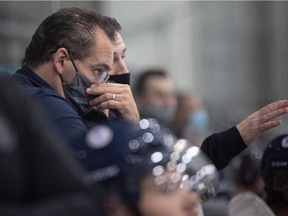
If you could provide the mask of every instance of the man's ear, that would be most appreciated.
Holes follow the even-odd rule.
[[[52,58],[53,62],[53,65],[57,73],[60,75],[62,74],[64,70],[65,60],[68,60],[69,59],[69,55],[67,49],[65,48],[60,48],[53,54]]]

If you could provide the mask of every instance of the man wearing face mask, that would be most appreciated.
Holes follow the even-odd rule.
[[[111,83],[117,83],[125,85],[127,87],[127,91],[120,95],[120,93],[117,94],[118,99],[117,101],[124,104],[128,107],[134,107],[134,113],[132,113],[132,117],[135,116],[134,119],[139,119],[139,115],[137,107],[130,88],[130,73],[127,66],[125,61],[124,60],[126,51],[126,47],[123,40],[121,35],[120,34],[121,26],[119,25],[114,25],[113,27],[116,33],[116,36],[114,41],[113,44],[114,53],[113,58],[113,66],[109,73],[110,76],[108,82]],[[115,118],[115,115],[121,118],[120,114],[121,110],[111,109],[111,107],[107,107],[110,109],[110,118]],[[97,87],[92,90],[96,90],[96,94],[100,86],[95,86]],[[129,116],[126,117],[129,118]]]
[[[135,84],[135,91],[138,99],[136,99],[140,114],[143,117],[152,117],[157,119],[163,124],[170,127],[174,118],[175,113],[177,104],[177,100],[173,86],[172,81],[168,77],[165,71],[160,69],[148,69],[140,74]]]
[[[210,133],[210,118],[209,113],[204,103],[199,95],[183,93],[179,93],[177,96],[177,108],[174,119],[173,124],[173,128],[178,136],[182,137],[191,141],[195,146],[200,146],[204,140]]]
[[[94,95],[102,95],[90,101],[91,106],[96,106],[101,109],[109,109],[109,118],[112,119],[119,118],[130,121],[134,122],[139,120],[139,114],[130,86],[130,74],[125,61],[124,60],[126,51],[126,47],[120,33],[121,27],[119,23],[115,21],[109,23],[109,28],[114,30],[115,34],[115,39],[111,42],[113,42],[113,66],[109,72],[109,78],[108,82],[99,85],[93,85],[87,89],[87,93]],[[111,92],[115,97],[113,101],[105,102],[108,92],[108,99]]]
[[[118,22],[114,19],[107,17],[95,12],[84,9],[74,8],[64,8],[46,18],[40,25],[34,34],[31,41],[26,50],[22,68],[13,75],[13,79],[17,81],[32,97],[39,101],[58,131],[61,137],[69,143],[76,138],[90,127],[89,122],[108,120],[109,116],[107,108],[117,110],[117,115],[127,121],[139,121],[139,116],[138,111],[131,92],[130,86],[117,83],[112,83],[113,77],[111,79],[111,83],[105,83],[109,78],[108,72],[110,71],[113,65],[113,44],[116,38],[116,33],[115,28],[121,28]],[[86,89],[92,85],[97,85],[99,92],[92,94],[87,94]],[[91,104],[95,96],[98,101]]]

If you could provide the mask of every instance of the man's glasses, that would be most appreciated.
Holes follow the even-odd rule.
[[[99,69],[100,73],[100,76],[97,78],[96,83],[106,83],[108,80],[110,76],[109,76],[108,72],[101,69],[102,68],[96,68]],[[70,58],[73,65],[76,71],[76,72],[81,74],[77,68],[72,58],[71,59],[71,55],[70,54]]]

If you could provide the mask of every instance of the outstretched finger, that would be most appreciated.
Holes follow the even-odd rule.
[[[261,125],[260,129],[261,133],[262,133],[271,129],[280,125],[281,124],[281,120],[272,120],[274,121],[269,121],[262,124]]]
[[[262,118],[262,122],[266,122],[270,121],[275,118],[287,113],[288,112],[288,108],[282,108],[275,110],[268,113],[264,114]]]
[[[285,108],[287,108],[288,106],[288,100],[280,100],[276,101],[272,103],[267,105],[260,110],[260,112],[262,112],[267,113],[272,112],[278,109]]]

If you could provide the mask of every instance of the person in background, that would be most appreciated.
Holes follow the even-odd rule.
[[[115,18],[111,18],[106,16],[102,16],[104,19],[104,23],[103,27],[111,33],[113,32],[114,36],[112,40],[113,48],[113,66],[109,72],[109,78],[106,84],[104,83],[100,85],[92,85],[87,89],[86,93],[99,96],[90,101],[90,105],[98,108],[99,109],[104,109],[109,110],[109,119],[113,120],[118,119],[122,119],[135,122],[139,120],[139,114],[130,86],[130,74],[126,64],[124,60],[126,51],[126,47],[122,38],[120,32],[122,28]],[[107,98],[100,95],[108,93],[113,92],[112,99],[115,101],[110,101],[106,102]],[[89,114],[85,120],[91,121],[91,115]],[[93,117],[92,121],[94,121]]]
[[[261,174],[265,184],[265,189],[267,193],[266,203],[272,210],[276,216],[284,216],[288,215],[288,136],[286,133],[275,138],[270,142],[269,142],[264,151],[261,163]]]
[[[255,194],[261,198],[264,199],[266,198],[266,193],[264,189],[264,182],[261,176],[260,169],[261,162],[260,159],[257,159],[253,152],[248,149],[247,149],[234,159],[231,164],[232,166],[232,179],[235,184],[234,195],[234,196],[240,194],[247,192],[250,192]]]
[[[228,210],[229,216],[245,216],[256,215],[261,216],[268,215],[274,215],[270,208],[267,205],[264,200],[266,199],[266,193],[264,189],[265,185],[261,175],[261,169],[260,167],[261,163],[260,159],[257,159],[253,153],[247,150],[242,153],[238,156],[232,161],[232,177],[235,183],[234,193],[232,194],[232,198],[228,204]]]
[[[129,71],[125,61],[126,53],[126,46],[120,33],[121,29],[121,26],[120,28],[116,26],[114,27],[116,34],[115,42],[113,43],[114,49],[113,67],[109,73],[110,76],[117,75],[125,74],[129,74]]]
[[[281,124],[281,120],[276,120],[275,118],[288,112],[287,106],[288,102],[287,100],[279,100],[265,106],[261,109],[253,113],[236,125],[224,131],[213,134],[205,138],[201,144],[201,148],[209,157],[218,169],[220,170],[226,167],[232,158],[239,154],[243,150],[252,143],[264,132]],[[157,119],[164,125],[171,125],[172,120],[174,117],[177,104],[176,92],[171,79],[165,71],[157,69],[150,69],[145,72],[141,73],[135,83],[135,98],[140,114],[144,117],[149,115]]]
[[[100,124],[91,129],[72,145],[72,148],[79,160],[87,171],[85,178],[87,182],[97,185],[101,184],[103,205],[106,209],[106,215],[123,216],[182,216],[186,215],[195,216],[203,215],[200,203],[216,195],[218,188],[218,173],[216,168],[202,151],[198,147],[190,145],[187,140],[181,139],[176,139],[171,130],[164,128],[154,119],[141,119],[138,124],[134,124],[126,122],[113,122],[110,124]]]
[[[53,127],[48,123],[40,107],[33,101],[13,82],[6,77],[0,77],[0,96],[1,100],[0,107],[0,189],[0,215],[11,216],[83,216],[87,216],[104,215],[98,197],[93,194],[89,185],[84,182],[82,177],[84,172],[79,165],[71,151],[61,141]]]
[[[203,101],[202,100],[199,95],[196,95],[180,93],[177,96],[177,107],[173,122],[172,127],[178,136],[190,140],[194,145],[201,146],[205,138],[209,135],[211,130],[209,113],[208,112]]]
[[[147,69],[141,73],[135,83],[135,95],[136,101],[140,115],[143,118],[150,117],[158,119],[161,123],[169,127],[172,127],[172,123],[175,115],[177,104],[176,92],[173,85],[172,80],[169,79],[167,74],[164,70],[160,69]]]

